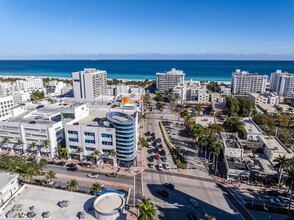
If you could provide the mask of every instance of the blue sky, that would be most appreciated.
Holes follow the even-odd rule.
[[[74,57],[79,58],[110,56],[130,55],[134,57],[148,54],[148,58],[152,58],[152,54],[174,56],[183,55],[188,58],[195,56],[202,57],[213,55],[221,57],[232,56],[240,56],[249,57],[263,56],[267,57],[274,56],[288,58],[294,57],[294,0],[288,0],[140,0],[0,0],[0,59],[49,57],[50,58]]]

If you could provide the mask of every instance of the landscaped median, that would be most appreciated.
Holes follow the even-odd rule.
[[[160,121],[159,124],[162,134],[164,138],[164,140],[169,149],[174,160],[178,168],[183,169],[187,169],[187,164],[184,158],[180,155],[179,154],[177,151],[172,145],[167,138],[162,124]]]

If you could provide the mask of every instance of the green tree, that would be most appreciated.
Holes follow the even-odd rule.
[[[281,114],[283,112],[283,108],[277,105],[274,105],[275,110],[279,113],[277,114]]]
[[[3,137],[1,143],[2,147],[7,145],[8,141],[9,143],[9,138],[7,137]]]
[[[220,88],[218,87],[218,83],[216,82],[211,81],[208,85],[207,83],[207,88],[213,92],[220,92]]]
[[[284,182],[286,185],[287,186],[291,189],[291,192],[289,205],[289,209],[288,209],[290,213],[290,210],[292,202],[293,193],[294,185],[294,169],[292,168],[291,167],[289,171],[288,169],[288,173],[287,177],[284,178]]]
[[[63,147],[65,148],[60,148],[59,154],[62,156],[64,156],[66,158],[67,157],[69,152],[67,148]]]
[[[97,164],[97,157],[100,157],[101,153],[98,149],[95,149],[92,153],[92,157],[96,158],[95,159],[95,164]]]
[[[114,165],[114,161],[116,157],[118,154],[115,150],[116,149],[110,149],[107,154],[107,157],[112,157],[113,159],[113,167]]]
[[[198,115],[201,115],[202,107],[200,104],[197,104],[195,107],[196,110]]]
[[[47,139],[46,139],[42,141],[41,147],[44,148],[49,148],[50,141]]]
[[[186,109],[184,109],[180,114],[180,116],[183,118],[187,118],[185,117],[189,116],[188,110]]]
[[[150,199],[151,198],[143,198],[142,201],[143,202],[136,207],[139,209],[140,214],[138,218],[140,220],[154,220],[155,218],[156,213],[156,209],[155,209],[153,204]]]
[[[52,170],[50,170],[46,173],[45,178],[47,180],[52,181],[52,180],[57,178],[56,175],[56,173]]]
[[[290,166],[289,159],[287,159],[285,155],[281,156],[280,154],[279,157],[274,159],[273,162],[276,163],[275,166],[278,170],[279,174],[278,189],[279,192],[279,189],[282,177],[283,170],[284,170]]]
[[[145,147],[147,146],[147,142],[145,138],[143,137],[139,137],[138,145],[142,145],[140,146]]]
[[[90,191],[94,192],[96,195],[96,193],[99,194],[101,192],[102,188],[102,186],[97,182],[91,185],[93,186],[90,188]]]
[[[163,95],[160,93],[156,93],[156,100],[159,102],[163,102],[164,100]]]
[[[209,133],[213,135],[217,133],[218,134],[222,132],[223,130],[223,129],[220,125],[214,124],[210,124],[208,127],[208,129]]]
[[[82,147],[78,146],[75,151],[76,154],[79,154],[79,159],[81,162],[82,155],[81,155],[83,151],[84,153],[84,149]]]
[[[16,145],[19,147],[20,147],[24,144],[22,140],[21,139],[17,139]],[[18,151],[23,153],[23,149],[20,150]]]
[[[195,124],[193,127],[193,135],[197,141],[199,138],[200,137],[204,134],[204,128],[203,126],[199,124]]]
[[[36,155],[36,151],[37,145],[35,142],[32,142],[32,143],[28,145],[28,147],[32,152],[33,150],[33,154]]]
[[[29,167],[25,172],[24,177],[26,178],[24,179],[29,179],[31,183],[33,181],[33,177],[37,175],[37,174],[36,170],[32,167]]]
[[[66,187],[72,192],[75,191],[79,190],[78,189],[78,185],[80,184],[76,181],[78,180],[72,179],[68,182],[67,183]]]
[[[231,132],[238,132],[239,137],[243,138],[245,134],[245,132],[244,125],[245,125],[243,121],[241,121],[239,117],[233,116],[235,117],[228,117],[224,123],[223,125],[226,131]]]
[[[206,213],[205,214],[204,218],[200,218],[200,220],[217,220],[215,218],[211,216]]]

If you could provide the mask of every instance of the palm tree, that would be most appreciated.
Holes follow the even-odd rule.
[[[284,178],[284,182],[286,185],[287,186],[291,188],[291,193],[290,198],[289,207],[288,211],[290,212],[290,211],[292,200],[294,185],[294,170],[292,167],[289,171],[288,169],[288,176]]]
[[[33,143],[29,144],[28,148],[33,151],[33,152],[36,156],[36,150],[37,144],[35,142],[31,142]]]
[[[76,154],[79,154],[79,158],[80,162],[81,160],[82,155],[81,155],[83,151],[84,153],[84,149],[82,147],[78,146],[75,151]]]
[[[278,189],[277,189],[279,192],[279,189],[282,177],[283,170],[284,170],[290,166],[289,159],[287,159],[285,155],[281,156],[280,154],[279,157],[274,159],[273,162],[276,163],[275,166],[276,169],[277,167],[279,174]]]
[[[107,157],[112,157],[113,159],[113,165],[114,167],[114,163],[115,157],[119,154],[114,150],[116,149],[110,149],[107,154]]]
[[[185,117],[189,116],[189,114],[187,109],[183,110],[180,114],[180,116],[183,118],[187,118]]]
[[[72,192],[78,190],[78,186],[79,184],[75,179],[71,179],[67,184],[67,186],[65,187],[70,188],[68,189]]]
[[[59,153],[61,155],[65,157],[66,158],[69,152],[67,148],[60,148]]]
[[[198,115],[200,115],[202,110],[202,106],[199,104],[197,104],[195,108],[197,112]]]
[[[102,186],[97,182],[91,185],[93,186],[90,188],[90,191],[92,191],[96,194],[99,194],[101,192],[102,188]]]
[[[9,138],[8,137],[4,137],[1,142],[2,147],[6,145],[7,145],[8,141],[9,143]]]
[[[142,201],[143,202],[136,207],[139,209],[140,214],[138,218],[140,220],[154,220],[155,218],[156,213],[156,209],[155,209],[153,204],[150,199],[151,198],[143,198]]]
[[[206,213],[205,212],[205,217],[204,218],[200,218],[200,220],[217,220],[215,218],[211,216]]]
[[[53,170],[49,170],[46,174],[45,176],[46,180],[52,181],[52,180],[57,178],[56,175],[56,174]]]
[[[44,139],[46,140],[43,140],[41,145],[40,146],[41,148],[45,148],[48,149],[49,147],[50,141],[48,139]]]
[[[15,145],[19,146],[20,147],[24,144],[22,140],[21,139],[17,139],[17,141]],[[23,152],[23,149],[21,149],[21,152]]]
[[[203,136],[204,130],[203,126],[199,124],[195,124],[193,128],[193,129],[192,133],[193,131],[193,136],[194,136],[197,141],[198,139],[202,134]]]
[[[98,149],[95,149],[92,154],[92,157],[96,158],[95,159],[95,164],[97,164],[97,157],[99,157],[101,153]]]
[[[141,145],[143,147],[147,146],[147,142],[145,138],[143,137],[139,137],[138,145]]]
[[[36,170],[32,167],[29,167],[25,172],[24,176],[26,180],[27,179],[30,179],[30,182],[32,182],[34,176],[38,175],[37,174]]]

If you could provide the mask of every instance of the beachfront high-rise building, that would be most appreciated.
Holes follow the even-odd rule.
[[[276,72],[271,73],[270,81],[270,85],[269,89],[275,92],[279,95],[290,97],[292,92],[294,92],[294,74],[283,72],[280,70],[276,70]]]
[[[161,73],[156,73],[156,78],[157,76],[156,83],[156,88],[161,92],[162,92],[168,89],[172,89],[176,86],[184,86],[184,81],[185,73],[182,72],[184,71],[178,70],[177,71],[174,67],[172,70],[167,72]]]
[[[101,95],[106,95],[107,93],[107,72],[105,71],[97,70],[94,68],[85,68],[84,71],[74,72],[72,74],[73,83],[74,97],[77,100],[83,100],[92,101],[99,97]]]
[[[248,72],[249,71],[242,71],[238,68],[235,73],[234,71],[232,74],[231,87],[232,93],[236,94],[237,93],[245,94],[245,93],[249,94],[250,93],[264,93],[266,90],[266,85],[268,76],[266,75],[258,75],[257,73],[253,74]]]

